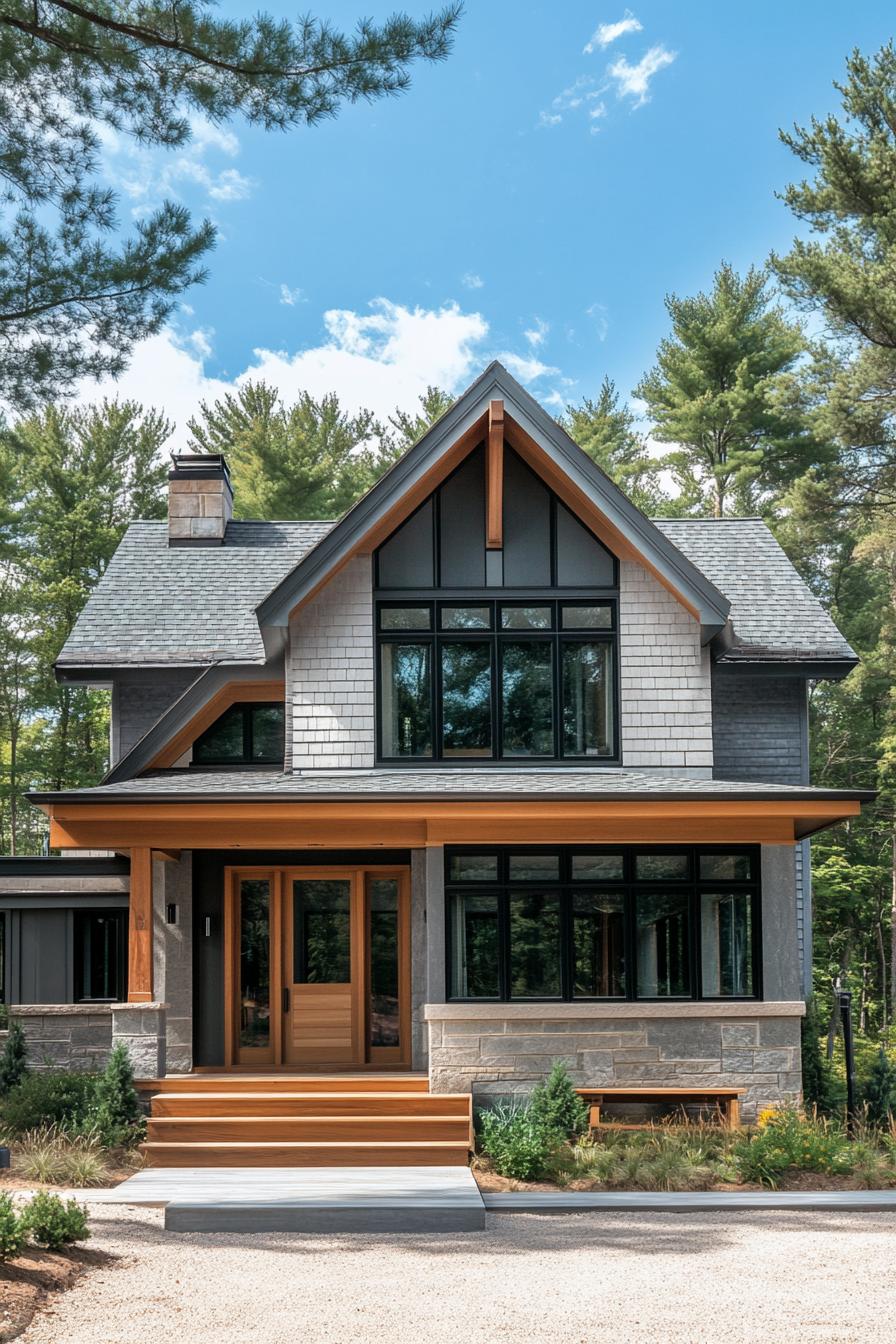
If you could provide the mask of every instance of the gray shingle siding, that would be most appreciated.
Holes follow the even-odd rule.
[[[113,694],[111,761],[112,766],[125,755],[175,702],[195,679],[198,672],[193,668],[157,668],[141,677],[128,677],[117,680]]]

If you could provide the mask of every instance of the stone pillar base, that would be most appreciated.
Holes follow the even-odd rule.
[[[112,1047],[122,1041],[128,1048],[136,1079],[164,1078],[166,1071],[166,1003],[125,1003],[111,1005],[112,1023]]]

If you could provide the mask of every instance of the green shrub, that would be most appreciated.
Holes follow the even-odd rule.
[[[521,1180],[532,1179],[541,1174],[558,1144],[556,1133],[546,1130],[542,1122],[529,1105],[498,1103],[491,1109],[479,1113],[480,1147],[499,1175]]]
[[[64,1203],[57,1195],[42,1191],[36,1194],[24,1212],[22,1220],[33,1241],[49,1249],[57,1249],[89,1238],[86,1209],[73,1200]]]
[[[129,1052],[122,1041],[113,1048],[107,1065],[96,1086],[95,1106],[91,1116],[92,1125],[105,1146],[130,1145],[141,1136],[144,1124],[144,1118],[134,1080],[134,1074]]]
[[[0,1261],[5,1261],[17,1255],[25,1243],[26,1237],[26,1229],[21,1218],[17,1213],[11,1197],[8,1193],[2,1193],[0,1197]]]
[[[863,1090],[863,1099],[869,1124],[881,1128],[888,1128],[896,1108],[896,1067],[882,1045],[876,1060]]]
[[[7,1038],[0,1056],[0,1096],[4,1096],[21,1083],[27,1072],[27,1050],[24,1032],[20,1023],[14,1019],[9,1022]]]
[[[95,1075],[75,1072],[47,1072],[30,1073],[7,1095],[0,1100],[0,1124],[8,1134],[17,1135],[55,1125],[70,1133],[76,1133],[90,1123],[90,1117],[96,1106],[97,1079]]]
[[[588,1130],[588,1108],[576,1091],[563,1062],[558,1060],[554,1064],[546,1082],[537,1086],[532,1093],[530,1107],[534,1119],[540,1123],[544,1129],[563,1140]]]
[[[741,1135],[735,1143],[732,1157],[743,1181],[760,1183],[775,1188],[784,1172],[789,1169],[816,1172],[831,1175],[846,1175],[852,1172],[855,1159],[849,1139],[837,1125],[823,1119],[808,1119],[792,1108],[783,1108],[779,1111],[763,1114],[760,1118],[760,1126],[754,1133]]]

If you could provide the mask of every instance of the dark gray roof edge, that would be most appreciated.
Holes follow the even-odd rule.
[[[771,657],[760,654],[753,656],[724,656],[713,661],[714,670],[723,674],[789,677],[798,677],[810,680],[843,680],[860,662],[859,656],[812,656],[800,655],[791,651],[783,651],[779,656]]]
[[[126,855],[107,857],[91,856],[62,856],[0,856],[0,878],[9,877],[78,876],[116,876],[130,874],[130,858]]]
[[[266,802],[352,802],[361,807],[380,795],[373,788],[370,794],[348,793],[330,789],[290,796],[282,791],[266,790],[249,793],[237,791],[226,793],[207,791],[185,794],[181,791],[147,793],[122,791],[115,795],[105,788],[88,789],[60,792],[27,793],[26,798],[34,804],[85,803],[105,804],[112,796],[116,802],[142,804],[153,802],[227,803]],[[674,790],[651,792],[624,790],[584,792],[578,789],[567,792],[553,791],[548,796],[519,791],[501,791],[500,802],[565,801],[625,801],[653,802],[709,800],[714,796],[710,791]],[[774,786],[740,789],[735,798],[740,801],[856,801],[869,804],[877,798],[879,791],[864,789],[831,789],[813,786],[790,786],[784,791]],[[490,802],[496,799],[495,791],[477,790],[447,796],[444,792],[415,791],[389,793],[389,801],[451,802],[462,796],[467,801]],[[718,798],[732,800],[731,792],[719,791]]]
[[[701,611],[701,621],[711,632],[724,625],[731,607],[728,600],[626,496],[498,361],[493,361],[443,415],[298,563],[290,574],[255,608],[260,624],[287,624],[290,611],[343,558],[357,540],[382,516],[391,503],[414,485],[443,446],[457,439],[480,418],[492,391],[499,392],[519,418],[528,421],[539,437],[548,441],[560,456],[561,464],[577,485],[596,502],[612,521],[642,549],[648,552],[673,585],[688,594]]]
[[[282,669],[275,663],[255,664],[225,663],[221,662],[205,669],[118,762],[109,771],[101,782],[101,786],[123,782],[134,777],[149,766],[154,758],[212,697],[238,673],[243,680],[268,679],[273,671],[282,677]]]

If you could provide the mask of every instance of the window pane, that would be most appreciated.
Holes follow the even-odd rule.
[[[663,892],[659,893],[638,893],[635,898],[636,908],[637,991],[639,997],[681,997],[691,995],[689,943],[689,900],[687,892]]]
[[[440,614],[440,625],[443,630],[455,630],[482,629],[487,630],[491,628],[491,610],[487,605],[477,607],[442,607]]]
[[[563,683],[563,751],[565,756],[612,756],[614,751],[611,687],[612,677],[612,649],[610,643],[564,643],[562,651]]]
[[[247,1047],[267,1047],[270,1041],[270,883],[267,879],[240,880],[240,1020],[239,1045]]]
[[[497,881],[498,875],[498,855],[490,855],[451,855],[449,861],[449,881]]]
[[[525,629],[544,630],[553,628],[553,612],[551,606],[544,606],[529,606],[503,607],[501,611],[501,628],[518,630]]]
[[[386,643],[381,646],[382,702],[382,753],[384,757],[428,757],[432,755],[430,672],[430,646],[426,644],[400,644]]]
[[[530,641],[516,643],[504,642],[502,650],[503,740],[503,756],[554,756],[553,731],[552,644]]]
[[[74,932],[74,996],[76,1001],[121,1001],[124,997],[123,922],[125,914],[117,912],[76,912]],[[0,921],[0,928],[5,929],[5,916]]]
[[[701,854],[699,860],[699,874],[701,879],[719,881],[749,881],[752,876],[751,856],[744,854]]]
[[[349,879],[312,880],[304,879],[293,881],[294,983],[324,984],[349,983],[351,978],[350,935],[350,905],[351,883]]]
[[[431,609],[427,606],[404,608],[381,607],[379,612],[380,622],[380,629],[385,631],[426,630],[431,629]]]
[[[561,621],[561,627],[565,630],[588,629],[586,630],[611,629],[613,624],[613,608],[609,605],[572,605],[564,604],[562,608]]]
[[[624,873],[624,862],[622,854],[607,854],[605,855],[573,855],[571,862],[571,876],[574,881],[600,881],[607,880],[622,881]]]
[[[274,761],[282,764],[284,754],[284,706],[277,704],[255,706],[252,711],[252,756],[253,760]]]
[[[639,854],[635,860],[635,877],[641,880],[686,880],[689,872],[689,862],[687,854]]]
[[[753,994],[752,901],[750,894],[743,892],[704,893],[701,898],[701,927],[702,991],[707,996],[745,996]]]
[[[510,897],[510,985],[511,997],[558,997],[561,991],[560,970],[560,909],[558,893],[528,892],[515,892]]]
[[[464,893],[451,896],[450,917],[451,997],[456,998],[497,998],[499,994],[499,964],[498,899],[496,895],[475,895]]]
[[[399,984],[399,933],[398,880],[394,878],[372,879],[368,879],[368,903],[370,964],[369,1013],[370,1046],[398,1046],[400,1042]]]
[[[491,661],[491,642],[444,642],[441,649],[442,675],[442,746],[444,756],[492,756]]]
[[[234,705],[203,733],[193,746],[193,762],[218,762],[245,759],[244,734],[244,706]]]
[[[555,854],[540,854],[520,855],[509,856],[509,874],[510,880],[528,880],[555,881],[559,880],[559,856]]]
[[[624,958],[624,896],[620,893],[575,891],[572,900],[574,959],[573,993],[575,997],[619,997],[625,995]]]

